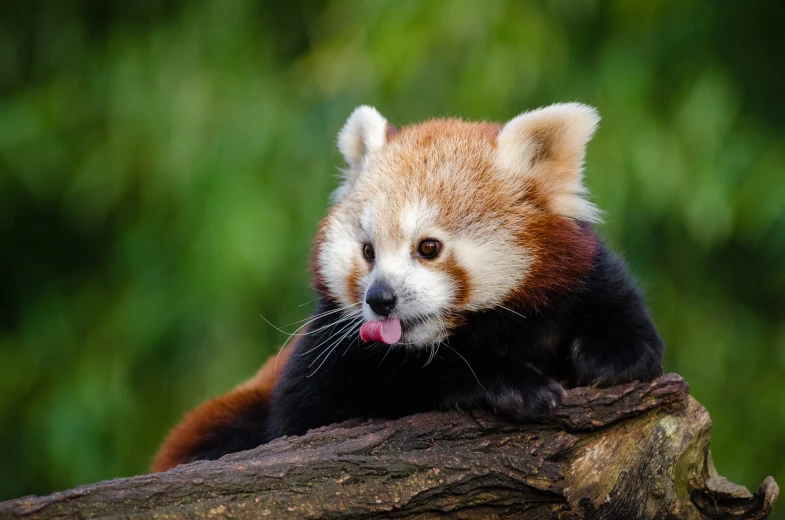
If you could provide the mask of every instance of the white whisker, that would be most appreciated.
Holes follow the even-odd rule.
[[[457,350],[445,343],[444,346],[451,350],[463,360],[471,372],[477,382],[482,389],[487,390],[482,384],[476,374],[474,370],[466,359]]]
[[[348,310],[345,308],[332,310],[326,313],[322,313],[316,316],[310,318],[307,322],[300,326],[292,333],[285,331],[274,325],[265,318],[261,316],[267,323],[280,332],[290,337],[295,336],[306,336],[315,334],[332,326],[338,322],[331,322],[319,328],[300,334],[296,333],[304,327],[330,314],[334,314],[336,312]],[[346,316],[352,316],[361,311],[354,311]],[[344,317],[337,321],[343,321]]]
[[[522,318],[527,319],[527,316],[524,315],[511,309],[500,304],[496,304],[495,307],[497,307],[507,311],[518,316]]]
[[[361,320],[360,322],[354,322],[354,326],[345,332],[336,342],[326,349],[313,361],[309,367],[313,365],[325,352],[327,353],[322,361],[316,369],[310,374],[305,378],[309,378],[318,372],[319,370],[337,347],[349,334],[353,333],[357,326],[357,325],[361,324]]]
[[[306,318],[299,320],[293,322],[280,327],[286,327],[307,321],[311,322],[318,319],[335,313],[342,312],[355,307],[361,304],[363,302],[357,302],[355,303],[346,305],[333,309],[320,313],[312,315]],[[266,322],[278,330],[286,334],[290,334],[287,332],[282,330],[278,327],[269,322],[263,315],[260,315]]]
[[[394,347],[388,346],[384,355],[378,364],[377,364],[376,368],[380,368],[379,367],[386,358],[392,349]],[[374,343],[374,345],[378,345],[378,343]]]
[[[339,320],[329,325],[332,327],[336,327],[339,325],[344,324],[338,331],[330,333],[328,337],[315,346],[304,352],[296,354],[299,356],[304,356],[314,351],[351,326],[356,323],[356,319],[361,316],[358,314],[351,314],[343,317]]]

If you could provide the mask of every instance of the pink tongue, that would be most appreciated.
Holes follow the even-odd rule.
[[[400,320],[396,318],[389,318],[381,321],[376,320],[367,322],[361,326],[360,334],[362,341],[369,342],[382,342],[391,345],[399,341],[402,333]]]

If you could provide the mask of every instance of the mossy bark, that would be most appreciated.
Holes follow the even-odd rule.
[[[264,518],[279,519],[454,518],[475,519],[498,518],[624,519],[647,518],[765,518],[771,511],[779,489],[769,476],[755,494],[716,475],[709,451],[711,421],[705,409],[688,394],[687,384],[678,375],[666,375],[651,383],[635,383],[604,389],[579,388],[568,391],[564,404],[549,421],[539,424],[511,424],[484,413],[433,412],[390,421],[350,422],[318,429],[301,437],[281,438],[267,445],[210,462],[196,462],[162,473],[108,481],[42,497],[28,497],[0,504],[1,518],[91,518],[104,516],[142,518]]]

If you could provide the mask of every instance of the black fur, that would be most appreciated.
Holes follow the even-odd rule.
[[[497,309],[469,315],[464,324],[455,330],[429,364],[429,350],[411,351],[404,348],[362,344],[356,329],[337,345],[326,339],[343,327],[341,323],[306,338],[292,355],[274,393],[270,408],[266,440],[289,434],[301,434],[312,428],[356,417],[394,418],[426,410],[483,408],[518,420],[529,420],[546,414],[560,402],[563,391],[557,380],[569,385],[608,385],[636,380],[650,380],[660,375],[663,345],[645,308],[641,295],[629,277],[622,261],[600,244],[591,268],[582,281],[580,289],[537,312],[523,316],[506,310]],[[329,324],[329,320],[335,320],[336,313],[314,323],[311,331]],[[323,300],[317,312],[331,310],[335,305]]]
[[[552,300],[548,307],[526,315],[500,309],[471,314],[451,335],[430,362],[428,349],[414,351],[399,347],[361,343],[358,326],[337,343],[332,343],[349,330],[340,331],[349,322],[337,322],[340,312],[316,320],[309,329],[323,331],[304,337],[290,358],[269,405],[258,405],[256,409],[239,412],[233,423],[210,437],[203,452],[195,455],[192,460],[210,458],[267,442],[282,435],[302,435],[307,430],[353,418],[395,418],[418,412],[439,409],[485,409],[521,422],[545,416],[559,403],[563,393],[562,385],[607,385],[635,380],[650,380],[660,375],[663,345],[646,310],[640,294],[626,272],[623,262],[600,244],[591,267],[576,292]],[[316,313],[336,309],[335,302],[322,300]]]

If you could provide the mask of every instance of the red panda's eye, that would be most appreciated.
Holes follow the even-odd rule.
[[[419,245],[418,250],[419,255],[424,258],[429,259],[435,258],[439,253],[441,249],[441,244],[439,241],[431,239],[427,239],[422,241]]]
[[[369,244],[365,244],[363,248],[363,253],[365,258],[369,261],[373,261],[375,258],[375,252],[373,247]]]

